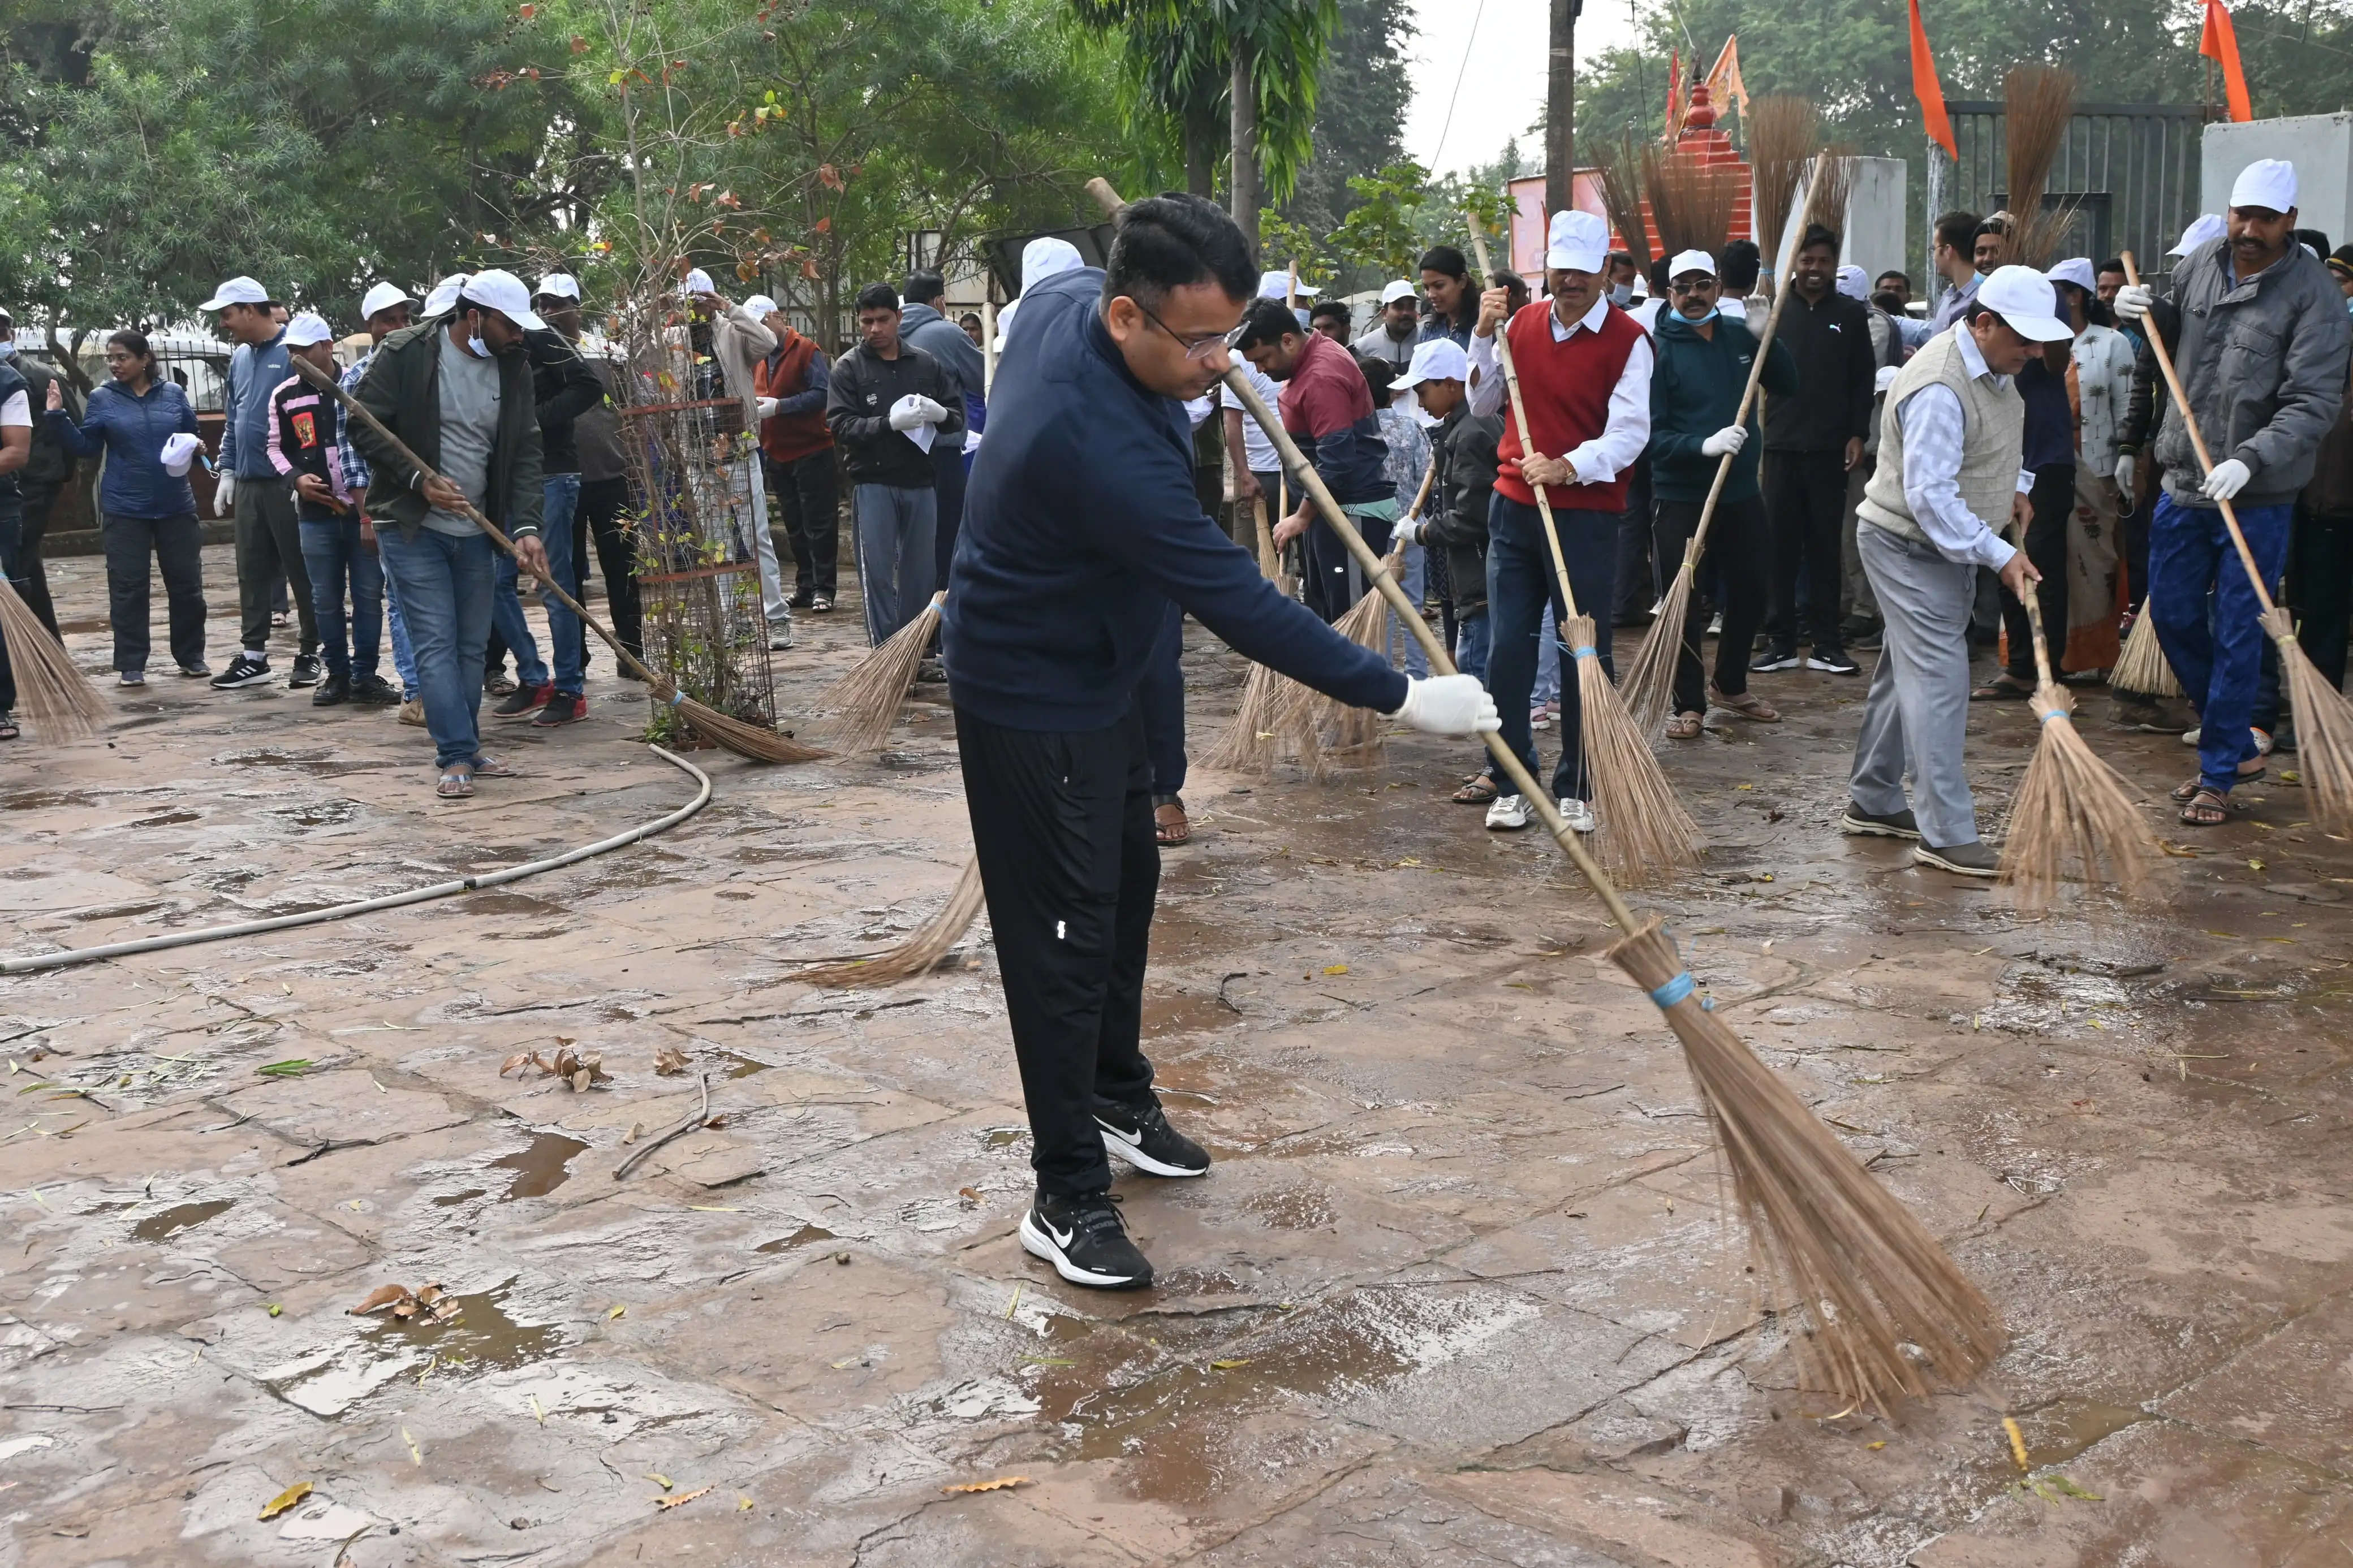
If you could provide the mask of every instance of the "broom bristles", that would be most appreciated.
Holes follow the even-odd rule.
[[[1819,135],[1818,112],[1810,99],[1793,95],[1769,95],[1754,100],[1754,112],[1749,121],[1749,147],[1755,176],[1754,227],[1769,267],[1778,252],[1778,231],[1790,216],[1797,188],[1816,149]]]
[[[1858,163],[1842,145],[1827,148],[1812,165],[1804,209],[1799,220],[1801,236],[1808,227],[1818,226],[1832,233],[1843,235]]]
[[[1932,1235],[1849,1151],[1788,1084],[1767,1068],[1693,994],[1663,1005],[1665,1019],[1684,1047],[1686,1061],[1729,1168],[1736,1203],[1746,1223],[1767,1281],[1785,1282],[1814,1325],[1812,1335],[1795,1341],[1801,1374],[1851,1405],[1888,1410],[1894,1396],[1926,1397],[1930,1388],[1906,1347],[1916,1347],[1940,1380],[1964,1385],[2000,1355],[2006,1337],[1997,1310]],[[1683,988],[1684,967],[1657,919],[1652,919],[1612,946],[1608,955],[1656,1001],[1661,987]]]
[[[1670,257],[1693,248],[1716,255],[1727,239],[1744,174],[1736,165],[1706,165],[1690,154],[1653,145],[1643,150],[1644,180],[1664,252]]]
[[[2023,909],[2036,910],[2048,906],[2072,868],[2085,886],[2109,880],[2126,897],[2143,892],[2160,849],[2127,782],[2095,753],[2072,721],[2072,700],[2064,689],[2047,679],[2038,682],[2033,700],[2042,731],[2013,804],[2010,827],[2000,861],[1999,879]]]
[[[2069,71],[2045,66],[2021,66],[2009,72],[2004,80],[2004,122],[2009,209],[2011,218],[2010,252],[2006,260],[2040,268],[2045,267],[2072,217],[2072,210],[2045,210],[2043,198],[2052,163],[2068,132],[2077,80]]]
[[[1327,751],[1348,756],[1351,761],[1368,762],[1381,746],[1385,731],[1385,716],[1316,692],[1309,717]],[[1333,626],[1343,637],[1371,651],[1387,655],[1390,613],[1386,598],[1377,591],[1368,591]],[[1391,551],[1383,566],[1394,575],[1403,569],[1402,546]]]
[[[1627,885],[1663,882],[1699,867],[1701,835],[1667,781],[1657,760],[1597,657],[1579,653],[1575,658],[1586,769],[1599,826],[1596,840],[1601,860]],[[1578,614],[1561,627],[1573,650],[1594,647],[1596,632],[1593,617]]]
[[[22,716],[43,738],[57,741],[94,738],[112,715],[108,704],[5,577],[0,574],[0,639],[5,639],[17,689],[17,700]]]
[[[2277,646],[2295,729],[2298,769],[2302,784],[2310,798],[2312,818],[2326,830],[2337,833],[2353,832],[2353,704],[2314,664],[2296,639],[2290,611],[2276,606],[2263,616],[2263,626]]]
[[[1609,219],[1641,268],[1647,270],[1651,259],[1648,231],[1644,222],[1637,175],[1638,163],[1630,139],[1615,147],[1605,141],[1598,142],[1594,163],[1602,190],[1603,204]]]
[[[1672,706],[1673,680],[1681,654],[1694,573],[1679,561],[1672,580],[1620,684],[1629,716],[1647,742],[1658,736]]]
[[[839,754],[854,755],[880,748],[885,742],[941,620],[944,594],[937,594],[918,616],[868,653],[852,669],[819,694],[813,705],[815,711],[827,716],[812,726],[812,734]]]
[[[949,955],[977,917],[986,900],[976,856],[966,862],[944,908],[902,943],[861,958],[830,961],[809,967],[788,978],[797,982],[826,988],[861,987],[885,985],[929,973]]]
[[[2175,698],[2182,695],[2182,688],[2166,656],[2155,628],[2154,617],[2145,605],[2125,642],[2110,679],[2112,690],[2152,698]]]
[[[655,703],[672,707],[691,728],[716,744],[753,761],[775,763],[790,763],[819,760],[833,754],[828,750],[804,742],[771,728],[733,718],[684,695],[672,684],[664,680],[654,689]]]

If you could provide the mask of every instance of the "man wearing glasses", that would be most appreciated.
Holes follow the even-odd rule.
[[[1135,692],[1168,630],[1172,601],[1247,657],[1341,700],[1394,714],[1407,727],[1457,736],[1496,728],[1495,710],[1472,677],[1411,679],[1282,596],[1207,514],[1196,491],[1185,401],[1203,395],[1233,363],[1226,342],[1253,292],[1257,271],[1240,231],[1214,203],[1179,194],[1126,208],[1105,269],[1072,269],[1031,285],[998,368],[987,436],[976,458],[944,612],[944,647],[967,803],[1030,1124],[1037,1194],[1018,1229],[1023,1247],[1072,1283],[1104,1289],[1143,1288],[1153,1276],[1110,1193],[1109,1153],[1149,1176],[1203,1177],[1209,1157],[1166,1121],[1140,1042],[1142,994],[1158,875],[1147,752]]]

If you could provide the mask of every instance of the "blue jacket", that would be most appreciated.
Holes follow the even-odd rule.
[[[1250,553],[1226,538],[1197,500],[1190,430],[1180,403],[1148,391],[1133,377],[1100,319],[1101,269],[1081,268],[1045,280],[1022,297],[1022,331],[999,360],[990,429],[975,459],[945,601],[944,650],[953,700],[987,722],[1034,731],[1089,731],[1122,721],[1174,601],[1244,656],[1353,705],[1393,712],[1404,700],[1407,681],[1379,656],[1347,640],[1262,578]]]
[[[1653,340],[1655,360],[1651,390],[1651,437],[1648,450],[1655,499],[1683,503],[1704,501],[1721,461],[1702,452],[1704,441],[1734,420],[1757,350],[1757,339],[1745,322],[1718,316],[1711,337],[1704,338],[1693,324],[1672,310],[1661,310]],[[1752,405],[1746,424],[1750,437],[1735,458],[1721,498],[1728,502],[1751,499],[1759,495],[1758,413]],[[1777,398],[1799,395],[1798,362],[1778,337],[1767,353],[1760,384],[1766,393]]]
[[[271,396],[291,374],[282,329],[275,338],[259,346],[240,344],[232,352],[227,370],[225,403],[227,416],[217,455],[217,468],[239,477],[278,478],[267,452],[272,418]]]
[[[63,408],[46,413],[48,427],[61,443],[83,458],[106,455],[99,498],[100,511],[109,516],[155,520],[193,514],[196,507],[188,479],[167,473],[160,456],[166,439],[175,433],[196,434],[198,420],[181,386],[161,377],[152,382],[144,395],[134,395],[120,382],[110,381],[96,387],[90,395],[85,420],[78,426]]]

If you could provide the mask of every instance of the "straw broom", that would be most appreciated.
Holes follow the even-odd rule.
[[[1799,184],[1816,155],[1819,144],[1819,114],[1811,100],[1793,95],[1772,95],[1757,99],[1748,126],[1752,166],[1755,172],[1754,211],[1760,237],[1767,214],[1782,220],[1791,213]],[[1788,243],[1786,233],[1774,238],[1773,254],[1778,257]]]
[[[93,738],[109,720],[112,710],[5,576],[0,574],[0,637],[11,662],[23,716],[44,739],[58,741]]]
[[[1999,879],[2027,910],[2040,909],[2052,901],[2070,861],[2078,862],[2084,883],[2112,879],[2127,896],[2142,890],[2159,847],[2124,777],[2095,755],[2073,722],[2072,699],[2052,676],[2038,595],[2031,591],[2024,596],[2039,679],[2033,700],[2042,732],[2013,804],[2010,826],[2000,858]]]
[[[2118,662],[2110,676],[2110,688],[2117,693],[2158,698],[2176,698],[2184,693],[2155,632],[2154,619],[2145,604],[2121,649]]]
[[[2045,66],[2021,66],[2007,73],[2004,82],[2005,106],[2006,170],[2012,227],[2007,261],[2044,268],[2072,217],[2072,209],[2046,210],[2042,202],[2050,171],[2068,132],[2077,81],[2071,72]]]
[[[1816,1321],[1813,1333],[1796,1342],[1807,1375],[1852,1405],[1887,1408],[1896,1397],[1926,1397],[1929,1388],[1914,1348],[1945,1382],[1964,1384],[1993,1361],[2005,1337],[1995,1308],[1912,1214],[1879,1184],[1793,1090],[1757,1059],[1704,1002],[1657,918],[1639,918],[1511,749],[1492,732],[1481,737],[1512,786],[1529,801],[1622,933],[1607,953],[1651,997],[1685,1048],[1686,1061],[1730,1169],[1735,1197],[1768,1279],[1787,1283]],[[1225,379],[1314,498],[1321,512],[1421,643],[1434,670],[1457,673],[1447,653],[1352,526],[1265,405],[1237,372]]]
[[[1241,697],[1234,716],[1201,760],[1204,767],[1262,776],[1271,771],[1279,753],[1286,749],[1319,775],[1324,765],[1320,743],[1308,714],[1318,694],[1264,666],[1252,663],[1245,678]],[[1253,505],[1261,573],[1288,598],[1293,586],[1282,573],[1262,495]]]
[[[672,707],[690,726],[713,742],[754,761],[785,763],[815,760],[830,754],[822,749],[801,743],[774,730],[733,718],[688,697],[674,683],[650,670],[544,571],[526,567],[541,585],[543,595],[551,595],[606,642],[617,658],[647,685],[656,703]],[[439,476],[332,377],[298,355],[291,362],[296,371],[316,388],[333,396],[351,414],[366,424],[415,471],[418,486]],[[516,555],[512,540],[469,503],[459,510],[509,555]]]
[[[976,855],[966,862],[943,909],[901,943],[876,952],[819,961],[788,978],[793,982],[828,988],[881,986],[927,973],[947,957],[976,920],[984,904],[984,890]]]
[[[1318,693],[1313,708],[1313,720],[1325,746],[1334,752],[1354,753],[1354,760],[1368,761],[1380,745],[1385,732],[1384,717]],[[1369,590],[1334,624],[1334,629],[1358,645],[1387,658],[1389,647],[1390,608],[1381,595]],[[1434,482],[1436,463],[1432,456],[1407,516],[1409,520],[1421,515]],[[1393,573],[1402,570],[1406,547],[1402,542],[1394,544],[1384,560],[1384,567]]]
[[[1640,165],[1630,135],[1620,146],[1612,146],[1605,141],[1598,142],[1594,159],[1602,192],[1603,204],[1611,226],[1618,232],[1641,270],[1647,272],[1651,258],[1637,174]]]
[[[829,716],[811,725],[812,741],[845,757],[878,749],[885,742],[940,625],[946,590],[940,590],[913,619],[865,655],[854,668],[818,695],[813,705],[814,711]]]
[[[1673,577],[1630,666],[1624,681],[1625,703],[1641,737],[1657,736],[1672,705],[1673,679],[1682,650],[1695,570],[1736,453],[1721,458],[1699,517]],[[1746,426],[1759,395],[1760,379],[1785,305],[1793,289],[1787,285],[1793,272],[1798,241],[1809,225],[1819,221],[1829,226],[1841,216],[1852,189],[1852,163],[1825,151],[1814,156],[1803,215],[1782,226],[1782,247],[1776,258],[1777,285],[1734,422]]]
[[[1585,762],[1604,858],[1622,879],[1633,883],[1664,879],[1699,866],[1699,830],[1680,804],[1598,657],[1594,617],[1579,613],[1545,488],[1532,487],[1565,612],[1558,626],[1575,658]],[[1493,339],[1524,452],[1535,451],[1506,328],[1496,331]],[[1469,226],[1482,275],[1489,271],[1484,238],[1474,219]]]
[[[1726,240],[1740,192],[1743,173],[1736,165],[1704,165],[1697,158],[1651,144],[1643,150],[1644,180],[1665,256],[1671,257],[1692,248],[1715,255]]]
[[[2315,667],[2298,641],[2291,614],[2274,603],[2239,525],[2232,502],[2222,500],[2218,508],[2262,609],[2260,623],[2276,646],[2295,724],[2302,783],[2313,797],[2313,818],[2327,831],[2353,832],[2353,704]],[[2152,331],[2146,335],[2191,440],[2202,473],[2211,473],[2214,465],[2161,333]],[[2140,282],[2132,253],[2121,256],[2129,283]]]

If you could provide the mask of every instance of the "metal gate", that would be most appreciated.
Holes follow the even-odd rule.
[[[2145,272],[2168,272],[2173,260],[2164,254],[2200,212],[2202,128],[2209,120],[2223,118],[2223,110],[2200,105],[2086,103],[2078,105],[2046,184],[2045,205],[2073,213],[2060,256],[2088,256],[2094,263],[2129,248]],[[1947,103],[1959,155],[1956,166],[1945,171],[1943,206],[1987,214],[2007,205],[2005,107],[1996,100],[1953,100]]]

